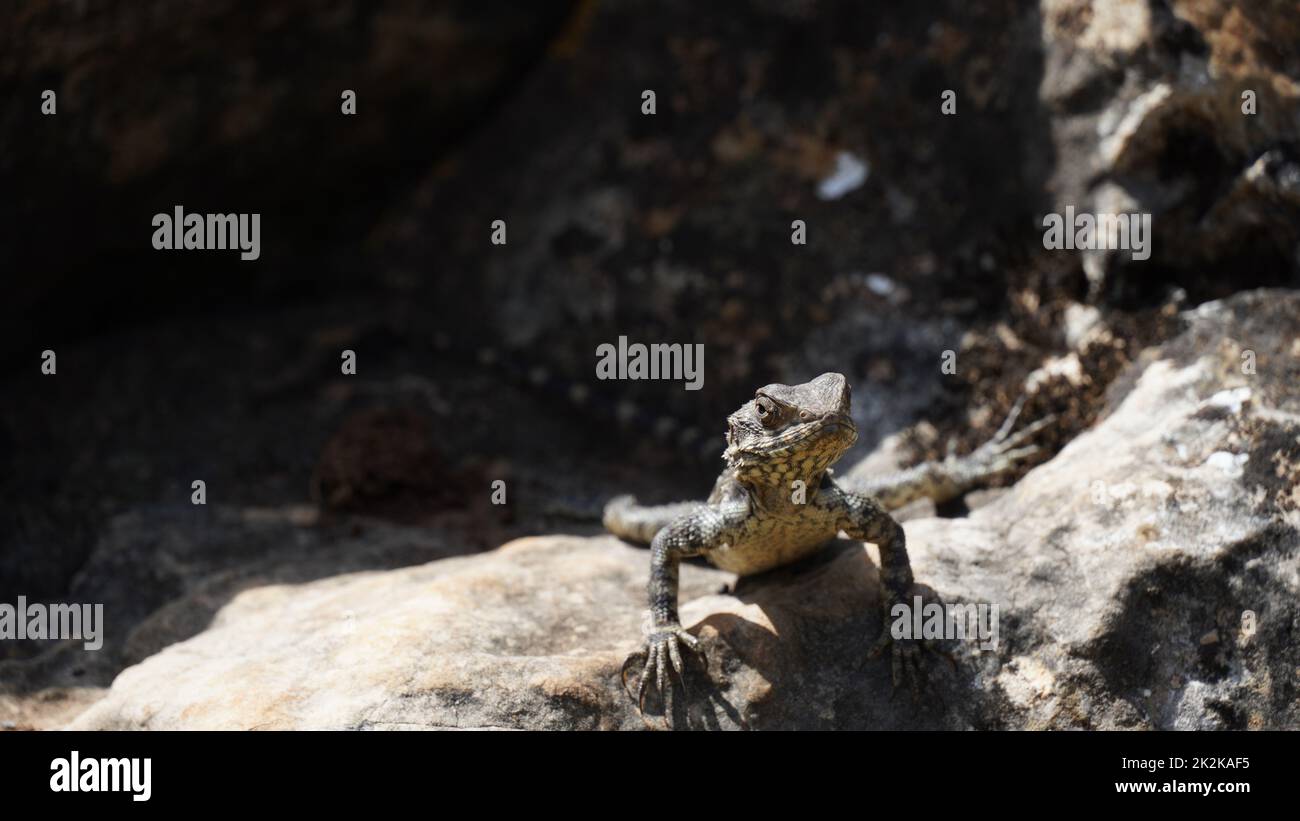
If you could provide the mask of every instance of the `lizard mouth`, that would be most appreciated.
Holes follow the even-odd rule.
[[[834,449],[837,455],[857,441],[857,428],[847,413],[830,412],[817,419],[793,425],[780,433],[733,452],[733,456],[746,461],[751,458],[769,458],[824,447],[828,450]]]

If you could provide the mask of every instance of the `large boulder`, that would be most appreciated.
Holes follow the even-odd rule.
[[[1243,285],[1294,283],[1300,219],[1300,18],[1288,0],[1235,3],[1224,0],[1041,0],[1044,70],[1039,95],[1049,117],[1058,158],[1049,182],[1054,210],[1151,213],[1155,237],[1150,260],[1132,263],[1127,252],[1099,251],[1084,254],[1083,264],[1093,292],[1118,301],[1146,296],[1166,285],[1179,285],[1201,299],[1227,294]]]
[[[701,637],[708,663],[688,666],[689,693],[674,697],[664,723],[659,699],[649,698],[649,726],[900,728],[1300,728],[1300,649],[1293,640],[1300,623],[1300,343],[1286,329],[1300,328],[1300,295],[1262,290],[1198,307],[1181,336],[1147,354],[1113,385],[1105,418],[1011,488],[961,519],[913,518],[905,524],[916,576],[945,601],[998,605],[1000,635],[996,650],[956,643],[956,670],[930,665],[933,689],[918,701],[892,696],[887,663],[866,659],[866,648],[881,628],[874,549],[842,540],[808,563],[745,580],[699,565],[682,572],[683,622]],[[648,556],[610,537],[548,536],[518,540],[487,554],[442,559],[421,565],[244,589],[218,609],[205,629],[122,672],[106,695],[69,725],[78,728],[636,728],[644,723],[619,683],[622,661],[638,647]]]

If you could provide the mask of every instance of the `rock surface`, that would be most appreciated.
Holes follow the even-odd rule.
[[[1300,295],[1262,290],[1199,307],[1180,336],[1147,354],[1112,386],[1105,418],[1011,488],[961,519],[914,518],[905,525],[916,576],[946,601],[997,604],[1001,613],[998,649],[977,653],[970,643],[956,645],[957,671],[933,665],[935,692],[916,704],[892,696],[886,664],[863,656],[880,627],[874,549],[840,541],[811,563],[740,581],[713,568],[688,566],[683,571],[683,621],[701,637],[709,666],[689,669],[690,695],[671,704],[672,726],[775,728],[1300,728],[1300,489],[1300,340]],[[122,672],[106,695],[68,725],[75,728],[634,728],[644,725],[618,683],[622,661],[637,646],[648,560],[645,552],[607,537],[547,536],[518,540],[487,554],[440,559],[423,565],[242,589],[215,612],[205,629]]]
[[[472,542],[447,519],[439,529],[401,527],[374,520],[331,521],[310,507],[244,508],[214,507],[211,511],[191,505],[158,504],[139,508],[111,520],[101,535],[90,558],[74,580],[70,600],[103,605],[102,649],[84,653],[80,641],[44,642],[33,654],[0,660],[0,729],[42,729],[61,726],[102,696],[117,673],[173,644],[205,631],[230,599],[243,591],[272,585],[293,585],[350,572],[398,568],[475,550]]]
[[[1300,19],[1292,2],[1273,0],[1242,4],[1221,0],[1175,0],[1165,3],[1130,0],[1042,0],[1041,7],[1045,67],[1039,97],[1051,116],[1054,149],[1072,161],[1056,164],[1049,184],[1057,213],[1068,206],[1099,212],[1152,214],[1157,238],[1149,261],[1130,264],[1127,253],[1100,251],[1084,254],[1084,268],[1094,293],[1116,301],[1139,297],[1164,284],[1181,286],[1201,298],[1227,293],[1235,277],[1250,277],[1255,285],[1291,281],[1300,237],[1300,122]],[[1238,272],[1224,279],[1220,270]]]

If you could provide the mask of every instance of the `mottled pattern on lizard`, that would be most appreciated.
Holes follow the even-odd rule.
[[[1018,404],[994,438],[969,456],[927,463],[881,478],[860,489],[845,490],[832,479],[829,469],[856,440],[857,430],[849,414],[851,390],[843,375],[828,372],[802,385],[769,384],[728,418],[726,465],[707,501],[645,507],[626,496],[614,499],[604,508],[604,527],[622,538],[650,544],[651,570],[648,591],[652,623],[645,641],[644,663],[636,697],[640,708],[651,680],[663,693],[671,669],[682,675],[681,644],[696,650],[698,640],[681,626],[678,615],[678,576],[681,559],[700,555],[716,566],[742,576],[758,573],[799,560],[830,542],[839,533],[878,545],[885,615],[895,603],[908,602],[913,583],[903,529],[888,512],[923,496],[945,502],[1011,469],[1037,448],[1022,444],[1051,419],[1043,419],[1009,436],[1020,408]],[[912,640],[894,641],[886,626],[870,653],[875,656],[890,648],[895,687],[906,677],[916,694],[920,647]]]

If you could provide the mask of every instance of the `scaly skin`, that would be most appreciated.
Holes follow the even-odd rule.
[[[1018,446],[1051,420],[1046,418],[1008,437],[1020,408],[1018,404],[994,439],[967,457],[927,463],[878,480],[862,492],[845,491],[832,480],[828,469],[856,440],[858,434],[849,414],[851,391],[843,375],[828,373],[800,386],[768,385],[728,418],[726,466],[706,502],[643,507],[630,497],[618,497],[605,506],[604,527],[621,538],[651,544],[651,571],[648,589],[652,623],[644,648],[645,661],[636,697],[640,708],[651,679],[663,694],[670,668],[682,675],[681,644],[696,650],[698,641],[680,625],[677,608],[680,560],[701,555],[717,567],[744,576],[798,561],[828,544],[840,532],[879,546],[885,615],[898,602],[909,602],[913,584],[904,531],[888,512],[922,496],[945,502],[1011,468],[1036,448]],[[873,657],[890,648],[894,685],[909,677],[914,696],[918,691],[920,645],[914,640],[894,641],[886,627],[871,650]]]

